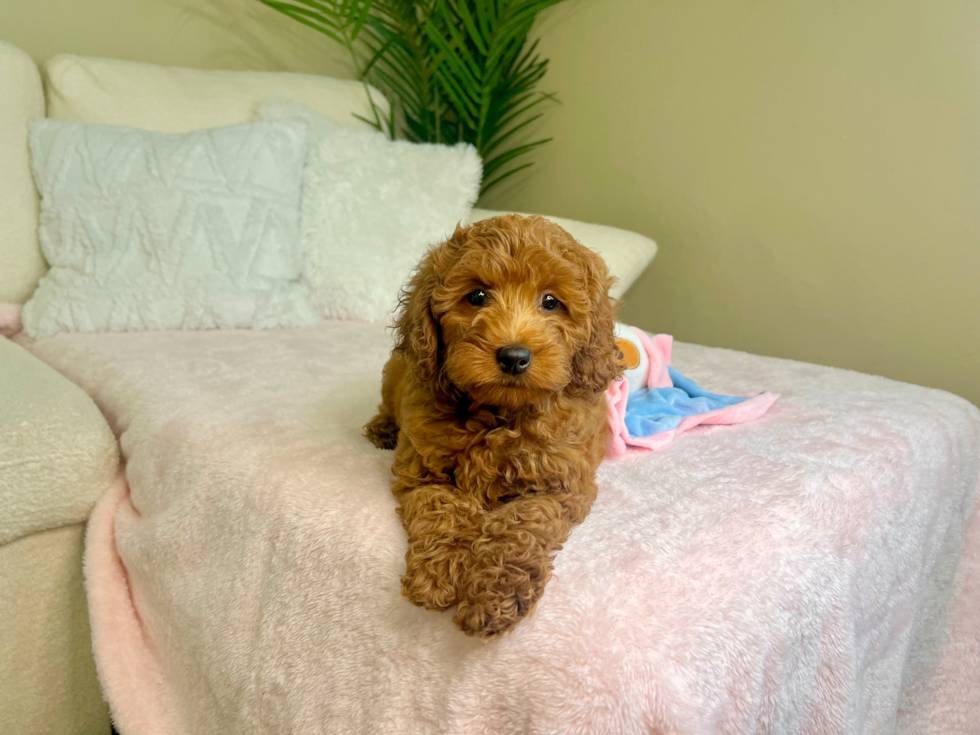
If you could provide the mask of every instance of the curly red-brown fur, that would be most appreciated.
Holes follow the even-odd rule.
[[[459,228],[449,240],[426,254],[403,295],[397,323],[397,343],[384,370],[380,411],[365,428],[366,435],[379,447],[395,449],[393,490],[408,537],[407,570],[402,580],[403,595],[416,604],[437,611],[456,606],[455,621],[464,632],[488,638],[507,630],[532,611],[552,573],[552,556],[587,514],[596,495],[594,472],[604,454],[607,438],[605,389],[620,373],[614,340],[615,302],[607,295],[611,280],[603,260],[545,218],[507,215]],[[515,377],[500,370],[496,351],[514,343],[528,347],[532,356],[527,371]],[[477,289],[486,292],[485,304],[473,305],[466,297]],[[560,306],[549,312],[542,304],[548,294],[558,299]]]

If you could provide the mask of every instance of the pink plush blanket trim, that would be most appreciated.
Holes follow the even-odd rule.
[[[647,437],[635,437],[630,435],[625,422],[629,392],[629,385],[626,380],[613,381],[606,392],[608,420],[611,430],[606,453],[607,459],[616,459],[625,455],[629,448],[659,450],[673,442],[678,435],[701,425],[733,425],[749,422],[760,418],[769,410],[779,397],[779,393],[765,392],[751,395],[749,400],[730,406],[683,418],[677,428]],[[647,388],[662,388],[673,386],[667,367],[671,364],[673,336],[664,334],[652,336],[637,328],[633,328],[644,347],[650,362],[646,383]]]
[[[84,572],[97,671],[117,729],[120,733],[146,735],[175,735],[185,731],[178,727],[172,716],[177,710],[159,661],[138,612],[128,573],[116,547],[115,532],[117,523],[127,516],[138,519],[139,515],[131,503],[128,485],[121,476],[97,504],[88,522],[84,563]]]
[[[928,727],[923,721],[923,729],[930,732],[961,733],[980,733],[980,641],[980,513],[975,510],[966,538],[955,585],[955,594],[944,644],[940,654],[940,663],[936,679],[935,694],[928,711]]]
[[[22,307],[17,304],[0,302],[0,336],[11,337],[19,333],[22,329]]]

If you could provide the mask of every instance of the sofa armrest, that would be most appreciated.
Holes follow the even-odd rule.
[[[97,499],[108,489],[119,468],[118,445],[106,421],[92,400],[79,388],[17,344],[0,337],[0,509],[0,545],[37,531],[54,528],[86,520]]]
[[[657,245],[653,240],[637,233],[608,226],[592,224],[545,215],[547,219],[559,225],[581,243],[600,254],[606,262],[612,276],[616,277],[617,281],[610,290],[610,295],[619,299],[652,261],[657,252]],[[505,213],[473,208],[469,220],[475,222]]]

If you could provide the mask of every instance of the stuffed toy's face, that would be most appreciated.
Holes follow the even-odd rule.
[[[628,381],[630,393],[646,387],[647,376],[649,371],[649,359],[643,346],[632,327],[617,322],[615,329],[615,340],[617,351],[617,359],[624,369],[624,378]]]

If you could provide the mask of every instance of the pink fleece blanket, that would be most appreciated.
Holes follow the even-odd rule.
[[[783,396],[767,415],[746,426],[698,428],[664,450],[602,465],[595,508],[556,557],[556,572],[536,612],[510,635],[483,645],[454,629],[449,615],[417,609],[398,596],[406,543],[389,489],[391,455],[361,439],[360,427],[372,413],[389,341],[379,327],[333,322],[315,330],[58,336],[32,348],[93,395],[121,439],[127,478],[100,503],[91,523],[85,560],[99,674],[121,735],[255,733],[782,733],[977,732],[977,580],[976,525],[967,564],[959,564],[980,477],[980,411],[949,394],[844,371],[682,344],[675,345],[675,359],[694,381],[740,393],[776,390]]]

